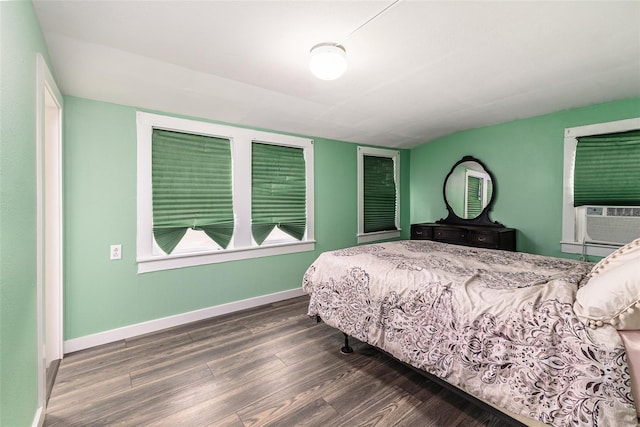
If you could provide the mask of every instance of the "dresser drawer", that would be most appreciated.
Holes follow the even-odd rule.
[[[460,225],[456,224],[424,223],[411,224],[411,240],[432,240],[446,243],[493,249],[516,251],[516,230],[511,228],[491,226]]]
[[[465,229],[459,228],[437,227],[434,231],[434,240],[451,243],[464,243],[468,242],[468,238],[469,232]]]
[[[433,239],[433,226],[424,226],[419,224],[415,224],[411,226],[411,240],[429,240]]]
[[[470,231],[470,241],[473,246],[485,247],[492,248],[498,247],[500,242],[500,237],[498,233],[486,232]]]

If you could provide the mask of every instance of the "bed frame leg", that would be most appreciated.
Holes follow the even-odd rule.
[[[349,345],[349,337],[346,333],[342,333],[344,334],[345,344],[344,342],[344,347],[342,347],[341,350],[340,350],[342,354],[349,354],[353,352],[352,346],[351,348]]]

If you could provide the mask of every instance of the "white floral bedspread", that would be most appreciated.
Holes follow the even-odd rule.
[[[308,269],[303,280],[303,290],[310,295],[309,316],[321,316],[324,322],[360,340],[382,349],[402,361],[433,374],[477,397],[504,409],[555,426],[636,426],[636,413],[630,389],[630,377],[623,345],[615,329],[607,326],[592,331],[580,322],[572,310],[577,287],[592,267],[590,263],[521,253],[472,248],[429,241],[414,240],[368,245],[323,253]]]

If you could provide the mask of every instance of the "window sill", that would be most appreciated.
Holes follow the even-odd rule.
[[[295,253],[311,251],[315,250],[315,240],[302,242],[272,244],[268,246],[232,249],[200,253],[189,253],[173,255],[166,255],[151,257],[137,257],[138,270],[138,274],[143,273],[188,267],[232,261]]]
[[[606,257],[607,256],[619,248],[619,246],[595,243],[587,243],[583,244],[579,242],[561,241],[561,250],[563,253],[578,254],[590,255],[591,256]]]
[[[394,230],[390,231],[386,231],[367,233],[357,234],[357,242],[358,244],[390,239],[396,238],[400,238],[400,230]]]

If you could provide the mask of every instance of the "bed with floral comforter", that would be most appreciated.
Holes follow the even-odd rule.
[[[303,290],[310,295],[309,316],[319,316],[327,324],[351,336],[384,350],[400,360],[437,376],[481,400],[513,413],[554,426],[636,426],[636,412],[630,389],[630,377],[623,345],[614,327],[589,329],[576,317],[573,308],[576,292],[593,265],[589,263],[522,253],[465,247],[424,240],[411,240],[368,245],[323,253],[308,269],[303,278]]]

